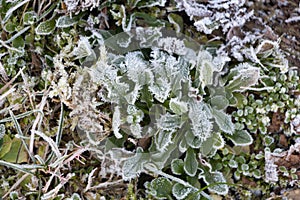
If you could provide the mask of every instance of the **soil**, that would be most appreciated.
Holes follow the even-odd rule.
[[[263,21],[279,38],[281,40],[280,45],[283,50],[284,50],[289,61],[289,65],[292,67],[296,67],[300,70],[300,4],[299,0],[260,0],[256,1],[251,1],[253,4],[249,8],[254,10],[256,16],[261,17]]]

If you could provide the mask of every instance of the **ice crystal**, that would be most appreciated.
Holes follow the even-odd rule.
[[[191,120],[193,134],[197,137],[202,141],[204,141],[211,136],[213,125],[211,121],[210,122],[210,117],[209,115],[204,108],[204,104],[198,102],[194,102],[189,105],[190,106],[189,113],[189,117]]]
[[[271,160],[271,154],[270,152],[266,152],[265,155],[265,162],[266,160],[265,167],[265,180],[268,182],[277,182],[278,180],[278,178],[277,165],[275,165],[273,160]]]
[[[248,19],[253,15],[253,11],[249,12],[244,8],[245,0],[233,0],[235,1],[227,0],[223,0],[221,1],[217,0],[209,1],[206,3],[199,3],[194,0],[176,0],[178,8],[185,11],[191,19],[195,20],[194,26],[196,26],[197,30],[203,32],[207,34],[211,34],[212,32],[220,27],[222,27],[223,32],[226,33],[230,28],[243,26]]]
[[[100,3],[100,0],[85,0],[81,1],[75,0],[64,0],[64,2],[66,6],[68,11],[71,12],[78,12],[78,11],[87,9],[91,10],[95,8],[99,7]]]

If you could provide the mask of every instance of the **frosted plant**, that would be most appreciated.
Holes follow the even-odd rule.
[[[199,161],[196,157],[198,153],[202,155],[202,162],[216,154],[217,150],[225,146],[224,137],[232,141],[235,145],[242,146],[249,145],[253,140],[247,131],[242,129],[236,129],[230,115],[225,112],[228,106],[237,101],[236,93],[247,90],[258,83],[260,76],[260,70],[249,63],[245,63],[234,66],[229,70],[225,68],[226,64],[230,59],[226,56],[216,57],[204,49],[192,49],[187,46],[189,40],[163,36],[159,29],[144,30],[140,28],[133,32],[128,32],[104,42],[107,46],[100,45],[98,58],[90,68],[85,68],[77,75],[73,90],[72,102],[73,108],[72,115],[77,126],[81,130],[80,134],[86,134],[86,140],[89,144],[102,149],[103,155],[97,155],[99,159],[111,160],[112,167],[118,165],[116,174],[126,180],[136,178],[141,173],[155,173],[175,182],[170,191],[174,196],[184,198],[189,195],[196,195],[196,188],[183,180],[164,173],[162,169],[178,159],[183,153],[184,159],[177,162],[182,162],[183,173],[191,177],[199,173],[199,178],[203,179],[207,184],[212,184],[217,181],[226,181],[220,172],[207,168],[210,164],[198,168]],[[135,145],[134,150],[123,153],[118,157],[119,161],[115,161],[117,152],[125,151],[123,145],[126,141]],[[229,191],[226,185],[210,187],[210,190],[220,194],[225,194]],[[130,37],[128,47],[131,51],[119,54],[115,51],[124,52],[124,46],[117,41],[124,38]],[[144,140],[151,137],[149,149],[146,145],[138,146],[140,141]],[[103,174],[114,172],[106,166],[101,172]],[[142,34],[150,38],[149,43],[143,39]],[[98,109],[99,104],[103,107],[110,106],[103,110]],[[69,52],[78,52],[79,46]],[[142,47],[150,48],[145,51]],[[83,49],[90,50],[90,48],[80,48]],[[200,194],[206,196],[205,192]]]
[[[79,12],[80,10],[84,10],[88,9],[91,10],[95,8],[98,8],[100,4],[100,0],[85,0],[81,1],[75,0],[65,0],[62,2],[64,2],[66,6],[68,11],[71,12]]]
[[[211,34],[213,30],[217,30],[220,26],[224,33],[227,33],[231,28],[243,26],[248,19],[253,15],[253,11],[249,12],[244,8],[245,0],[236,0],[232,1],[228,0],[221,1],[217,0],[209,1],[206,3],[199,3],[194,0],[184,0],[182,1],[176,0],[178,8],[185,11],[190,17],[191,20],[195,20],[194,24],[198,31],[203,32],[207,34]]]
[[[198,139],[202,142],[204,141],[211,136],[212,132],[213,125],[210,119],[212,119],[211,118],[210,114],[204,109],[205,104],[197,102],[193,102],[189,104],[189,117],[191,120],[192,126],[192,130],[195,137],[200,138]]]
[[[163,38],[159,40],[158,45],[160,48],[166,51],[170,54],[185,55],[186,53],[186,49],[183,41],[176,38],[168,37],[167,38]]]
[[[265,180],[268,181],[273,182],[277,182],[278,180],[278,176],[277,167],[278,167],[271,158],[271,153],[269,152],[265,152]]]

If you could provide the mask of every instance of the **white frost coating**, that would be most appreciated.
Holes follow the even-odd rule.
[[[161,38],[158,42],[158,46],[169,53],[169,54],[173,54],[174,53],[178,55],[185,55],[187,50],[186,49],[185,45],[183,41],[173,37],[167,37],[165,38]]]
[[[197,137],[202,141],[204,141],[210,137],[212,132],[213,125],[211,121],[209,120],[209,116],[207,112],[204,109],[204,105],[201,103],[195,102],[197,103],[192,103],[188,106],[190,106],[189,114],[189,118],[191,119],[192,124],[192,128],[193,134]]]
[[[235,27],[243,26],[248,19],[253,15],[253,11],[247,12],[246,8],[242,8],[245,3],[245,0],[212,0],[207,2],[206,4],[198,2],[194,0],[176,0],[177,4],[177,8],[185,11],[191,20],[195,20],[194,24],[198,31],[202,31],[207,34],[210,34],[221,26],[224,33],[228,31],[230,28]]]
[[[113,131],[116,138],[119,139],[123,137],[120,133],[119,131],[119,127],[121,124],[121,117],[120,110],[119,106],[116,106],[113,114],[112,125]]]
[[[287,23],[295,22],[300,21],[300,16],[294,16],[296,17],[291,17],[284,21]]]
[[[100,0],[85,0],[81,1],[75,0],[64,0],[65,6],[66,4],[67,9],[69,12],[73,12],[78,10],[80,9],[84,9],[89,8],[87,9],[91,10],[95,8],[99,7],[100,3]]]
[[[265,154],[265,180],[268,182],[277,182],[278,180],[278,178],[277,165],[275,165],[273,160],[271,158],[271,153],[266,151]]]
[[[77,47],[75,47],[72,53],[72,54],[77,57],[74,59],[78,59],[83,58],[89,56],[93,54],[93,51],[91,46],[89,42],[87,37],[80,37],[80,41],[79,39]]]

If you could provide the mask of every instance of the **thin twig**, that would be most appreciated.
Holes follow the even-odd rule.
[[[112,186],[118,185],[122,183],[124,181],[122,179],[115,181],[111,182],[107,182],[101,183],[95,186],[89,188],[89,190],[96,190],[102,188],[106,188]]]
[[[21,71],[22,71],[26,68],[24,67],[21,69],[20,70],[9,82],[4,85],[6,86],[3,86],[0,90],[0,94],[2,94],[10,85],[11,87],[11,85],[21,73]]]
[[[35,132],[37,127],[40,122],[42,122],[42,118],[43,114],[39,113],[38,114],[33,124],[31,131],[30,141],[29,150],[32,154],[33,153],[34,143]],[[46,92],[45,93],[42,99],[42,100],[38,109],[42,112],[45,105],[47,101],[46,102],[48,95],[48,91]]]
[[[28,174],[25,174],[19,179],[18,180],[8,191],[2,198],[4,199],[16,188],[21,184],[19,183],[21,183],[31,174],[26,173]]]

